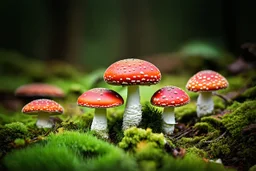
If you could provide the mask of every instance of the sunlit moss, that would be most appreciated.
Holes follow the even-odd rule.
[[[217,119],[212,116],[206,116],[201,118],[201,122],[205,122],[211,124],[214,128],[218,128],[222,127],[222,124],[221,119]]]
[[[201,158],[205,158],[209,156],[208,155],[204,150],[194,147],[191,147],[186,149],[187,154],[192,154],[197,156]]]
[[[124,132],[124,137],[120,143],[119,142],[119,147],[120,147],[126,150],[132,151],[136,151],[138,143],[142,142],[140,141],[144,141],[147,143],[151,142],[155,147],[163,148],[165,143],[165,139],[163,134],[153,133],[151,129],[144,129],[133,127],[131,127]]]
[[[194,127],[195,128],[201,132],[206,133],[211,132],[215,130],[212,125],[206,122],[199,122],[195,124]]]
[[[241,104],[240,107],[239,107],[232,112],[232,113],[224,115],[222,122],[229,132],[235,137],[240,135],[243,128],[246,126],[255,122],[256,114],[256,102],[255,100],[253,101],[247,101]]]

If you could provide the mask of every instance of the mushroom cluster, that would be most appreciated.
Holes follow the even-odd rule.
[[[104,73],[103,77],[105,82],[108,84],[118,86],[127,86],[127,95],[125,111],[124,110],[122,129],[125,130],[133,126],[137,127],[142,119],[142,109],[140,101],[140,86],[148,85],[146,86],[154,85],[160,82],[161,78],[161,72],[155,65],[145,60],[131,58],[117,61],[108,67]],[[64,97],[64,93],[60,88],[44,83],[34,83],[19,87],[15,93],[16,96],[40,98],[32,101],[23,107],[22,113],[27,114],[38,114],[38,119],[36,123],[37,127],[42,128],[50,128],[55,124],[48,118],[53,114],[62,114],[64,110],[62,106],[56,102],[46,98]],[[78,97],[77,102],[78,106],[86,107],[95,109],[94,115],[91,127],[99,136],[106,139],[109,138],[107,124],[107,108],[116,107],[124,104],[124,101],[120,94],[119,94],[113,90],[105,88],[94,88],[86,91]],[[228,87],[228,81],[220,74],[214,71],[208,70],[204,70],[197,73],[189,79],[186,85],[186,90],[200,93],[197,102],[197,116],[200,117],[213,113],[214,105],[211,97],[213,91],[214,91]],[[185,105],[190,102],[190,98],[186,92],[178,87],[170,85],[161,88],[153,94],[150,100],[151,105],[164,108],[162,115],[163,125],[163,132],[168,135],[173,133],[176,122],[175,121],[175,117],[174,108]]]

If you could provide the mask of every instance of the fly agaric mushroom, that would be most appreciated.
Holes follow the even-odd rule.
[[[151,98],[151,104],[155,106],[162,107],[164,107],[164,110],[162,115],[163,121],[163,130],[165,134],[172,134],[174,130],[174,125],[176,124],[175,120],[174,109],[176,107],[182,106],[190,102],[190,99],[186,92],[179,88],[175,86],[166,86],[156,91]]]
[[[54,125],[53,124],[50,120],[50,115],[55,115],[62,114],[64,111],[63,107],[55,101],[47,99],[36,99],[38,100],[34,100],[27,104],[22,108],[22,113],[27,114],[33,115],[34,114],[38,114],[38,119],[36,123],[37,127],[40,128],[50,128]]]
[[[59,88],[53,85],[48,84],[44,83],[32,83],[30,84],[22,85],[16,89],[15,94],[16,96],[25,97],[40,97],[38,98],[47,97],[47,98],[54,97],[60,97],[58,98],[64,97],[64,92]]]
[[[157,84],[161,79],[161,74],[159,70],[156,66],[149,62],[143,60],[130,58],[132,59],[126,59],[118,61],[109,66],[106,70],[104,74],[104,78],[105,82],[112,85],[116,85],[127,86],[127,97],[126,108],[123,117],[123,131],[133,126],[138,126],[142,118],[142,112],[141,108],[140,99],[139,85],[150,85]]]
[[[112,90],[105,88],[94,88],[85,92],[78,98],[77,103],[80,106],[92,108],[95,108],[94,118],[93,119],[91,127],[91,130],[95,130],[101,137],[106,139],[108,138],[107,121],[106,113],[106,109],[112,107],[116,107],[122,105],[124,102],[123,98],[116,92]]]
[[[223,76],[216,72],[211,70],[204,70],[197,73],[193,76],[191,77],[187,83],[186,88],[187,90],[200,93],[199,96],[197,100],[197,116],[200,117],[212,113],[214,108],[214,104],[212,98],[212,92],[220,89],[224,89],[228,87],[228,82]]]

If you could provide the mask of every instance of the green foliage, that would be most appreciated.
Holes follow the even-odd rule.
[[[136,151],[137,147],[137,146],[141,141],[145,141],[145,143],[147,143],[151,142],[151,145],[157,148],[163,148],[165,143],[165,139],[163,134],[161,133],[162,134],[153,133],[151,129],[144,129],[133,127],[132,127],[124,131],[124,137],[120,143],[119,142],[119,147],[120,147],[126,150],[132,151]]]
[[[103,141],[96,138],[90,133],[85,133],[73,132],[65,131],[67,132],[56,134],[57,135],[51,134],[48,138],[44,143],[37,144],[33,146],[17,151],[8,154],[4,159],[4,163],[8,170],[16,170],[20,169],[33,170],[85,170],[92,171],[113,170],[136,171],[137,167],[135,160],[120,149],[108,143]]]
[[[250,124],[255,123],[256,113],[256,102],[255,100],[253,101],[247,101],[240,105],[240,107],[239,107],[232,112],[232,113],[224,115],[222,122],[229,132],[235,137],[240,135],[242,130],[244,127],[249,125]],[[237,105],[236,103],[235,105]]]
[[[143,108],[142,113],[142,120],[139,125],[139,127],[145,129],[149,128],[153,131],[151,132],[160,133],[162,132],[162,127],[163,123],[162,118],[162,112],[148,103],[147,102]]]

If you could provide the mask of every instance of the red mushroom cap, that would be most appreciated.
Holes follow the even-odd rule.
[[[30,113],[43,112],[50,113],[59,114],[63,113],[64,110],[62,106],[56,102],[52,100],[46,99],[36,99],[38,100],[34,100],[29,103],[22,108],[22,113]]]
[[[223,76],[216,72],[211,70],[204,70],[197,73],[189,79],[186,86],[187,90],[195,92],[200,92],[213,91],[221,89],[224,89],[228,87],[228,82]]]
[[[53,85],[42,83],[33,83],[31,84],[23,85],[16,89],[15,94],[15,95],[20,96],[33,96],[50,97],[64,97],[64,92],[59,88]]]
[[[186,92],[179,88],[175,86],[165,86],[154,93],[151,99],[151,104],[156,106],[163,107],[175,107],[182,106],[190,102],[190,98]]]
[[[123,104],[124,102],[123,98],[116,92],[112,90],[104,88],[94,88],[85,92],[78,98],[77,103],[79,106],[83,106],[93,108],[106,108],[119,106]]]
[[[161,74],[159,70],[156,66],[149,62],[142,60],[138,59],[134,59],[130,58],[132,59],[126,59],[118,61],[109,66],[106,70],[104,74],[104,79],[108,84],[117,85],[148,85],[157,84],[161,79]]]

